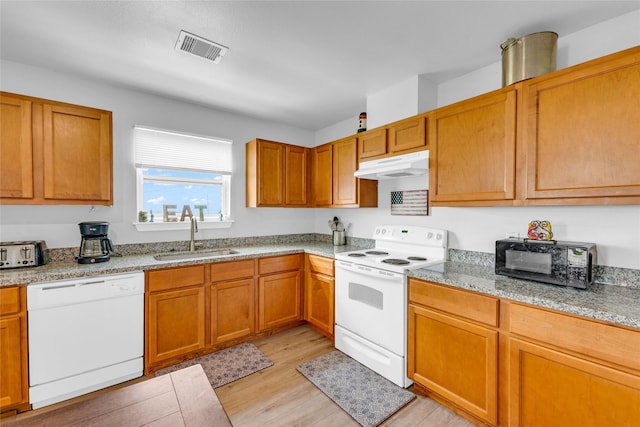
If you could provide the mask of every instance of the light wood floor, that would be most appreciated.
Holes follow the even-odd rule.
[[[308,326],[301,326],[254,342],[275,364],[271,367],[215,390],[234,427],[275,426],[328,426],[335,427],[360,426],[352,418],[295,369],[299,365],[334,350],[332,341],[324,337]],[[430,399],[411,389],[418,397],[381,425],[385,426],[404,426],[471,427],[473,424]]]
[[[305,325],[253,342],[275,363],[271,367],[229,384],[218,388],[215,391],[234,427],[266,427],[315,426],[339,427],[360,426],[352,418],[295,369],[299,365],[334,350],[333,342]],[[418,397],[382,424],[382,426],[465,427],[472,427],[473,424],[418,392],[410,388]],[[0,419],[0,425],[7,423],[12,426],[29,425],[33,418],[50,411],[72,410],[71,403],[83,401],[117,388],[118,386],[37,410],[26,412],[17,416]],[[129,424],[114,420],[114,426],[127,427],[138,424]],[[48,427],[62,427],[51,424],[44,424]],[[133,383],[129,382],[120,386]]]

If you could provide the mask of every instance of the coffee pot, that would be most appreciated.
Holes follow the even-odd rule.
[[[112,241],[107,237],[109,223],[102,221],[92,221],[79,223],[80,232],[82,237],[80,247],[79,254],[77,258],[78,263],[83,264],[87,264],[105,262],[109,260],[111,255],[115,253]]]

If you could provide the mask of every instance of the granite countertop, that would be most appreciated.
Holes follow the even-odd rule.
[[[595,283],[585,290],[509,278],[494,274],[494,268],[458,262],[446,262],[446,263],[428,268],[410,271],[409,276],[514,301],[520,302],[621,325],[640,328],[640,289],[604,284]]]
[[[491,267],[461,262],[451,261],[428,268],[411,271],[408,276],[515,301],[525,303],[621,325],[640,328],[640,289],[612,285],[594,284],[586,290],[543,284],[495,275]],[[237,254],[194,259],[171,261],[158,261],[153,258],[153,254],[113,257],[107,262],[82,266],[74,261],[56,261],[40,267],[1,271],[0,276],[0,286],[17,285],[27,285],[33,283],[82,277],[114,274],[132,271],[148,270],[237,260],[297,253],[308,253],[333,258],[336,253],[360,249],[362,247],[352,245],[334,246],[330,243],[312,241],[308,242],[284,243],[262,245],[233,246]]]
[[[299,242],[264,245],[236,246],[231,247],[239,253],[228,255],[192,259],[165,261],[158,261],[150,254],[117,257],[113,255],[108,262],[93,264],[79,264],[74,260],[54,262],[39,267],[5,270],[0,273],[0,286],[17,285],[26,285],[34,283],[94,276],[115,274],[133,271],[149,270],[210,263],[222,262],[268,256],[273,256],[297,253],[309,253],[333,258],[335,253],[354,250],[362,248],[349,245],[335,246],[329,243],[309,242]]]

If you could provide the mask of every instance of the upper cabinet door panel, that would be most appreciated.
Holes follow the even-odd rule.
[[[283,196],[283,182],[284,160],[283,153],[284,147],[282,143],[259,140],[258,143],[258,202],[260,206],[278,206],[283,205],[284,201]]]
[[[8,95],[2,94],[0,98],[0,154],[0,198],[24,198],[28,199],[33,197],[33,177],[31,102],[25,99],[15,98]]]
[[[422,115],[397,122],[388,127],[389,153],[394,154],[399,154],[405,152],[410,152],[425,149],[427,145],[426,130],[426,116]]]
[[[357,150],[357,141],[356,137],[349,137],[333,143],[333,205],[354,205],[358,203],[358,181],[354,174],[358,167]]]
[[[313,190],[314,206],[319,207],[328,207],[332,205],[333,201],[333,188],[332,184],[333,180],[332,176],[333,166],[333,145],[330,143],[313,148],[312,161],[312,186]]]
[[[290,206],[299,206],[303,207],[308,205],[309,181],[309,148],[290,145],[285,145],[285,178],[284,182],[285,190],[285,205]]]
[[[112,201],[112,180],[111,116],[109,112],[87,108],[45,104],[43,110],[44,199],[57,200],[95,201],[110,205]]]
[[[478,97],[436,110],[431,117],[430,130],[430,155],[431,159],[430,178],[431,199],[435,202],[488,201],[513,200],[515,195],[516,122],[517,94],[516,89],[510,88]]]
[[[526,195],[527,199],[548,198],[572,198],[640,196],[640,78],[640,50],[630,53],[616,54],[573,68],[571,72],[556,74],[552,77],[534,80],[524,85],[524,100],[526,108],[525,141],[527,149],[527,178]]]
[[[377,128],[359,134],[357,135],[358,141],[358,156],[361,161],[367,159],[379,157],[386,155],[387,151],[387,132],[386,128]]]

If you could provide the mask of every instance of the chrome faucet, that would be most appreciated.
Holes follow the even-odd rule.
[[[197,222],[196,218],[192,216],[190,219],[191,223],[190,232],[190,236],[189,251],[191,252],[195,251],[196,246],[195,237],[195,233],[198,232]]]

